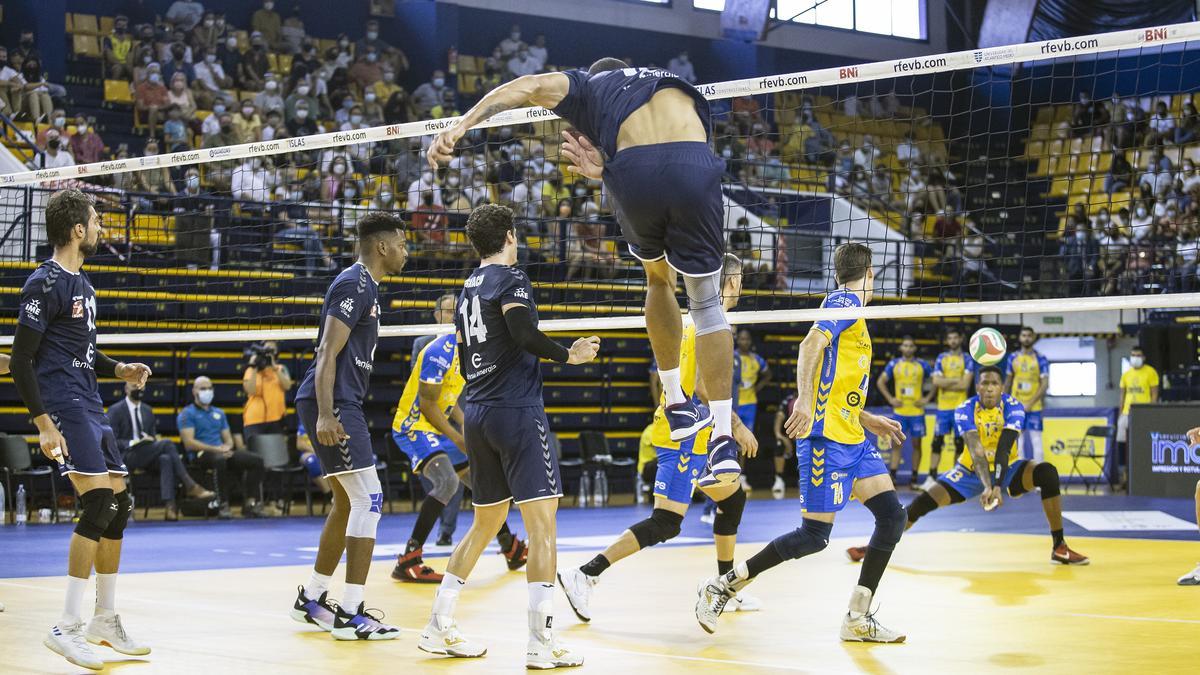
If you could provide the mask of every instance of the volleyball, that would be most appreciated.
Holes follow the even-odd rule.
[[[971,336],[969,344],[970,355],[976,362],[984,366],[991,366],[1000,363],[1006,353],[1007,347],[1005,337],[995,328],[986,327],[978,330]]]

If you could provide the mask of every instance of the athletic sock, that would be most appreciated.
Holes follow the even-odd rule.
[[[446,506],[431,496],[426,496],[422,503],[417,520],[413,527],[406,553],[423,546]]]
[[[465,584],[465,580],[447,572],[444,576],[433,603],[432,618],[443,628],[453,622],[453,618],[460,593]]]
[[[115,613],[115,602],[117,575],[116,573],[108,574],[96,573],[96,614],[111,614]]]
[[[321,595],[327,591],[331,582],[331,576],[318,573],[314,568],[309,581],[304,587],[304,594],[307,599],[311,600],[315,600],[319,599]]]
[[[591,560],[580,567],[581,571],[588,576],[597,577],[609,568],[611,564],[603,554],[598,554]]]
[[[785,559],[780,554],[773,543],[769,543],[765,546],[743,564],[746,568],[744,578],[754,578],[764,571],[778,565],[783,563]],[[737,576],[741,577],[743,576],[740,572]]]
[[[723,436],[731,436],[732,414],[732,399],[726,399],[722,400],[710,400],[710,406],[714,419],[714,428],[712,434],[712,438],[719,438]]]
[[[68,576],[64,609],[61,618],[61,624],[74,624],[82,621],[82,610],[88,579]]]
[[[528,584],[529,602],[529,627],[532,638],[545,639],[552,629],[553,612],[554,584],[543,582],[533,582]]]
[[[363,602],[365,589],[365,585],[346,583],[341,605],[343,610],[348,614],[354,615],[358,612],[358,608]]]
[[[677,366],[675,369],[658,371],[660,380],[667,405],[674,405],[683,403],[687,400],[682,390],[680,370]]]
[[[1053,539],[1053,543],[1054,549],[1065,543],[1063,529],[1058,529],[1056,530],[1052,530],[1051,533]]]
[[[723,576],[733,569],[734,565],[732,560],[718,560],[717,563],[718,573]]]

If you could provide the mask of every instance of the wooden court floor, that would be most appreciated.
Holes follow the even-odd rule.
[[[696,582],[714,570],[711,546],[650,549],[609,569],[596,589],[591,625],[579,623],[559,594],[556,622],[562,636],[587,657],[583,670],[599,673],[727,673],[792,672],[825,673],[1200,673],[1200,588],[1177,587],[1174,580],[1200,559],[1200,542],[1074,537],[1071,545],[1092,558],[1092,566],[1066,568],[1049,564],[1047,536],[969,533],[911,533],[897,550],[879,593],[881,621],[908,632],[907,645],[847,645],[836,638],[840,617],[858,571],[840,553],[853,540],[836,538],[825,553],[772,570],[748,588],[767,602],[763,612],[724,615],[717,635],[705,635],[691,616]],[[398,585],[389,579],[390,561],[375,561],[366,598],[406,630],[398,641],[342,644],[287,618],[297,585],[308,577],[305,565],[122,575],[118,603],[127,628],[155,650],[144,661],[100,649],[109,671],[135,673],[500,673],[523,669],[526,596],[524,574],[507,572],[498,556],[486,556],[460,600],[458,620],[465,633],[489,643],[489,655],[479,660],[450,660],[419,653],[414,644],[429,612],[434,586]],[[65,673],[78,671],[41,645],[41,638],[60,612],[62,577],[0,579],[0,599],[8,608],[0,616],[0,673]],[[576,553],[560,558],[560,566],[578,564],[590,556]],[[756,551],[757,544],[739,548],[739,559]],[[430,561],[443,568],[445,558]]]

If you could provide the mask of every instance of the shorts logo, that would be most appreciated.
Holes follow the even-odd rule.
[[[339,305],[340,308],[343,314],[348,317],[353,313],[354,309],[354,302],[353,298],[344,298]]]
[[[83,318],[84,314],[84,310],[83,303],[82,299],[75,299],[72,305],[72,309],[71,316],[74,319]]]
[[[852,391],[847,394],[847,404],[852,407],[858,407],[862,401],[861,394],[857,391]]]
[[[40,300],[32,299],[25,305],[25,314],[34,318],[39,318],[41,310]]]
[[[555,476],[554,467],[550,450],[548,444],[548,435],[545,427],[540,420],[535,420],[535,426],[537,427],[540,443],[542,447],[542,453],[547,481],[551,489],[557,492],[557,480]]]

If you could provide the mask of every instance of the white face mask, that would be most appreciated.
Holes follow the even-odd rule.
[[[584,196],[587,192],[588,191],[584,188],[576,188],[573,193],[577,196]]]
[[[212,54],[209,54],[205,56],[205,61],[210,64],[211,64],[215,63],[217,59],[216,55]]]
[[[273,81],[267,81],[265,84],[265,89],[268,91],[274,91],[278,86],[277,82]]]
[[[356,125],[360,124],[363,119],[363,115],[352,115],[349,117],[351,124]]]
[[[243,116],[247,118],[253,116],[254,112],[254,107],[243,107],[242,112]]]
[[[1141,368],[1144,364],[1144,357],[1138,356],[1133,356],[1130,358],[1130,362],[1133,368]]]
[[[370,31],[366,32],[366,34],[367,39],[372,40],[378,39],[378,35],[379,35],[377,31]]]
[[[187,187],[193,189],[199,187],[199,177],[193,175],[186,178]]]
[[[433,182],[433,174],[430,172],[424,172],[421,176],[421,181],[427,185]]]
[[[237,46],[237,38],[232,38],[227,40],[226,44],[229,49],[235,49]]]
[[[298,109],[296,112],[296,116],[298,120],[303,120],[308,117],[309,111],[305,109]]]
[[[372,92],[367,92],[364,97],[366,102],[372,102],[376,101],[376,95]]]
[[[458,186],[460,182],[460,178],[457,176],[451,176],[447,178],[447,184],[452,187]]]
[[[273,9],[275,3],[271,2],[264,2],[263,6],[265,10],[269,11]]]
[[[161,82],[161,77],[158,73],[153,73],[148,76],[148,80],[153,83],[157,84]]]
[[[297,92],[300,96],[304,97],[308,96],[310,91],[310,87],[306,85],[302,85],[297,88]]]
[[[345,173],[346,169],[345,165],[339,164],[335,164],[332,168],[333,174],[341,175]]]
[[[381,192],[379,196],[381,202],[390,202],[392,199],[392,194],[389,192]]]
[[[214,396],[214,390],[210,389],[205,390],[198,391],[197,397],[199,401],[202,405],[207,405],[211,404]]]
[[[1147,212],[1145,208],[1143,207],[1139,207],[1136,212],[1138,217],[1145,217]]]
[[[432,81],[433,86],[436,88],[440,88],[444,86],[445,82],[444,78],[434,78]]]
[[[344,196],[348,199],[356,196],[356,189],[348,187],[343,190]]]

